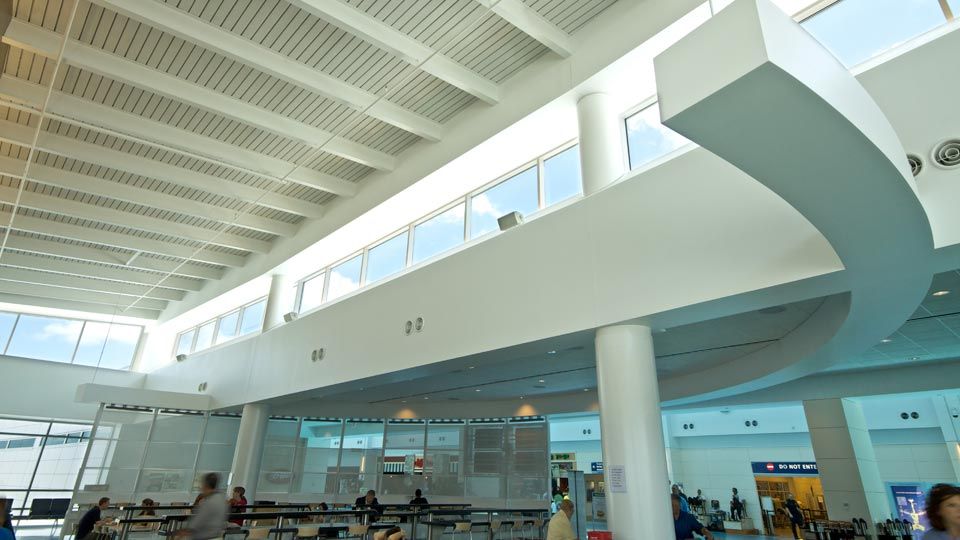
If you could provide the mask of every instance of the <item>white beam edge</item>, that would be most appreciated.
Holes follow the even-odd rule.
[[[169,301],[181,301],[184,297],[186,292],[148,285],[102,280],[87,275],[67,274],[46,271],[36,267],[30,267],[12,264],[7,261],[9,254],[5,253],[3,259],[0,263],[0,280],[51,286],[127,296],[131,299],[145,295],[146,298]]]
[[[135,307],[121,312],[112,306],[96,303],[78,301],[62,298],[56,298],[0,292],[0,302],[40,307],[71,310],[106,315],[119,315],[157,321],[162,311]]]
[[[572,39],[568,34],[545,19],[537,12],[519,0],[475,0],[480,4],[493,12],[524,33],[548,48],[563,59],[572,55],[573,51]]]

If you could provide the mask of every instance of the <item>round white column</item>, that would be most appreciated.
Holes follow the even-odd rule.
[[[283,316],[293,309],[293,301],[295,293],[293,286],[293,282],[286,274],[272,274],[270,288],[267,298],[263,323],[262,331],[265,332],[283,323]]]
[[[617,538],[669,539],[675,536],[669,495],[669,484],[652,335],[649,327],[638,325],[620,325],[598,329],[595,340],[598,387],[608,526]],[[622,475],[622,490],[614,476]]]
[[[581,97],[577,104],[579,135],[581,174],[584,195],[589,195],[617,180],[625,172],[619,116],[612,105],[608,94],[594,93]]]
[[[265,404],[247,404],[243,407],[241,419],[230,476],[228,482],[229,487],[243,486],[246,491],[245,496],[250,502],[255,499],[266,431],[269,418],[269,406]]]

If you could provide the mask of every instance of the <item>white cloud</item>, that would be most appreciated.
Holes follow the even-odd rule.
[[[60,320],[61,321],[52,322],[43,326],[36,336],[37,341],[54,340],[58,339],[68,343],[76,341],[83,324],[82,321],[78,321]]]

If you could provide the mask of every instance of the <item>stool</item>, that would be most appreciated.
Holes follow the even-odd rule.
[[[460,533],[464,532],[468,533],[468,539],[473,540],[472,533],[472,522],[456,522],[452,533],[454,538],[460,538]]]
[[[270,529],[268,528],[253,528],[248,530],[247,540],[265,540],[269,537]]]
[[[297,528],[296,535],[295,539],[308,539],[317,538],[319,535],[319,526],[301,526]]]
[[[369,530],[369,526],[361,524],[350,524],[348,527],[347,534],[346,538],[364,538]]]

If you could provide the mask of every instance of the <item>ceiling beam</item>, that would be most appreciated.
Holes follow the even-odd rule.
[[[47,285],[0,280],[0,293],[32,296],[117,306],[122,309],[131,303],[132,299],[128,296],[114,293],[107,293]],[[162,311],[167,306],[168,302],[164,300],[144,298],[137,302],[136,306],[145,309]]]
[[[7,255],[4,254],[3,260],[0,264],[0,280],[54,286],[89,291],[128,296],[130,300],[143,295],[147,298],[172,301],[178,301],[183,299],[186,292],[147,285],[141,285],[102,280],[86,276],[80,276],[55,273],[48,273],[35,268],[15,267],[7,266]]]
[[[260,253],[268,253],[271,246],[270,242],[243,237],[228,233],[217,234],[215,230],[134,213],[26,190],[19,192],[18,188],[10,186],[0,186],[0,202],[13,206],[17,204],[18,194],[20,207],[73,217],[150,232],[201,242],[206,242],[230,248]]]
[[[143,309],[138,306],[121,312],[113,306],[103,304],[78,301],[59,298],[28,296],[16,293],[0,292],[0,302],[12,304],[29,305],[44,307],[70,310],[108,315],[120,315],[151,320],[155,320],[159,318],[161,310]]]
[[[264,232],[286,237],[293,236],[298,228],[297,225],[252,215],[197,201],[96,177],[33,163],[31,167],[29,180],[42,184],[120,200],[162,210],[195,216],[260,232]],[[0,157],[0,174],[21,178],[26,161],[7,157]]]
[[[12,230],[30,232],[77,241],[106,245],[137,252],[142,251],[172,257],[195,260],[224,266],[237,267],[243,266],[246,258],[241,256],[192,247],[165,241],[139,237],[127,234],[60,222],[29,216],[17,215],[11,226]],[[10,211],[0,211],[0,223],[10,223]]]
[[[47,116],[83,127],[167,150],[178,151],[229,168],[260,175],[275,180],[284,179],[290,182],[318,189],[331,178],[335,177],[285,161],[154,120],[58,91],[53,91],[46,110]],[[9,75],[1,75],[0,80],[0,96],[26,104],[36,110],[40,110],[47,88]],[[354,196],[358,187],[352,184],[352,191],[341,196]],[[320,217],[320,210],[316,208],[310,217]]]
[[[561,57],[566,58],[572,55],[573,49],[571,36],[548,21],[533,9],[520,0],[475,0],[480,4],[505,20],[513,26],[548,48]]]
[[[399,57],[408,63],[490,104],[498,103],[500,96],[500,89],[496,84],[385,23],[339,0],[289,0],[295,5],[338,26],[364,40]]]
[[[155,178],[184,187],[232,197],[245,202],[252,203],[312,218],[322,213],[321,206],[294,198],[264,191],[250,186],[121,151],[115,150],[69,137],[44,131],[39,134],[36,146],[39,150],[139,175]],[[24,146],[24,141],[32,141],[32,127],[7,121],[0,121],[0,140]]]
[[[146,279],[150,279],[152,284],[160,277],[146,272],[153,272],[158,274],[175,273],[164,282],[164,286],[189,291],[198,291],[204,286],[204,280],[223,278],[223,270],[189,262],[184,264],[173,261],[140,256],[127,263],[131,256],[97,248],[37,238],[24,237],[14,233],[7,238],[7,249],[29,254],[48,255],[72,260],[59,262],[68,263],[101,263],[112,267],[95,266],[98,276],[108,279],[147,284]],[[65,268],[62,272],[86,276],[85,270],[73,271]],[[0,235],[6,229],[0,227]],[[4,262],[8,255],[4,252]]]
[[[71,40],[63,52],[63,60],[67,63],[116,80],[182,101],[253,126],[317,147],[323,146],[324,151],[379,170],[392,170],[396,164],[396,157],[304,123],[162,72],[91,46]],[[11,23],[11,31],[3,37],[4,42],[53,58],[60,48],[49,48],[54,37],[59,41],[59,34],[15,18]],[[324,190],[335,194],[348,196],[353,187],[351,182],[330,176]]]
[[[439,141],[444,130],[440,124],[391,102],[382,99],[378,101],[378,96],[228,31],[161,2],[146,0],[93,0],[99,5],[216,52],[268,74],[347,105],[372,117],[432,141]]]

